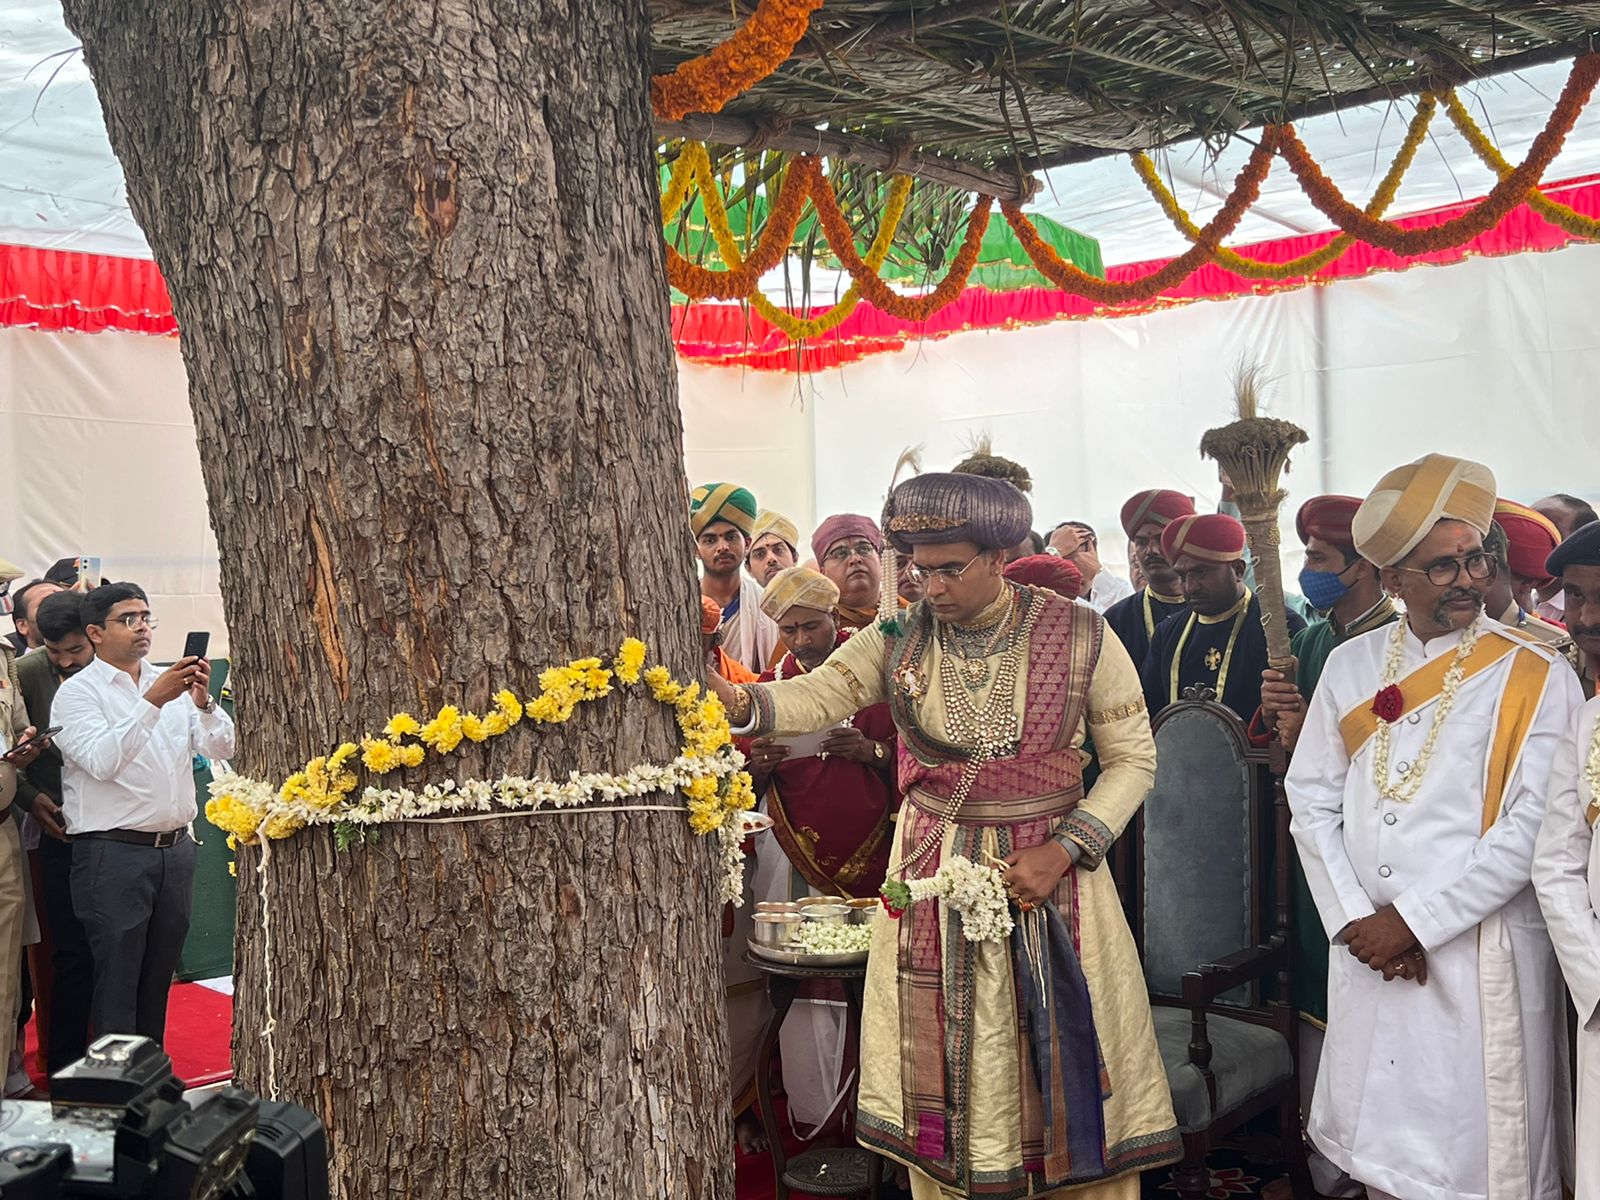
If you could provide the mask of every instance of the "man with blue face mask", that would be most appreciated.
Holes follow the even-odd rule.
[[[1397,616],[1396,608],[1379,583],[1377,567],[1361,558],[1353,546],[1352,520],[1362,501],[1351,496],[1327,495],[1310,498],[1297,513],[1296,530],[1305,548],[1304,567],[1299,577],[1299,589],[1313,607],[1327,615],[1293,636],[1292,649],[1297,660],[1296,683],[1286,683],[1279,671],[1263,671],[1262,714],[1276,723],[1281,741],[1292,750],[1305,709],[1332,648],[1349,639],[1392,622]]]

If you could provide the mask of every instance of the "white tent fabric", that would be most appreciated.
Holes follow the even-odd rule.
[[[1240,358],[1260,359],[1274,377],[1270,410],[1302,424],[1313,439],[1296,457],[1286,524],[1301,499],[1327,490],[1362,494],[1383,470],[1434,449],[1478,458],[1495,468],[1504,495],[1526,501],[1560,489],[1600,499],[1600,409],[1592,395],[1600,370],[1600,329],[1591,318],[1600,275],[1600,247],[1582,247],[1373,277],[1273,296],[1204,303],[1135,318],[1063,323],[1019,331],[963,334],[806,378],[682,364],[679,373],[690,481],[734,479],[795,520],[805,536],[819,518],[838,511],[878,513],[893,460],[908,445],[922,443],[927,469],[948,468],[980,432],[1034,473],[1036,522],[1041,531],[1070,516],[1098,527],[1108,564],[1122,558],[1115,516],[1123,498],[1144,486],[1174,486],[1212,504],[1218,491],[1213,467],[1196,453],[1201,432],[1230,418],[1229,371]],[[130,334],[72,335],[0,329],[0,462],[15,482],[13,503],[0,508],[0,553],[35,573],[67,553],[101,554],[109,575],[143,581],[165,620],[156,652],[175,654],[185,628],[222,629],[216,565],[177,341]],[[1285,537],[1287,569],[1296,569],[1293,533]]]

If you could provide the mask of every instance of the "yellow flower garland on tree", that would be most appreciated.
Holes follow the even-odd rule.
[[[1314,274],[1338,260],[1358,239],[1348,233],[1340,233],[1320,249],[1282,263],[1273,264],[1246,257],[1220,245],[1212,257],[1216,264],[1241,277],[1281,282]],[[1371,217],[1380,217],[1390,206],[1424,141],[1439,100],[1433,93],[1424,93],[1393,162],[1365,211]],[[1143,152],[1132,156],[1135,171],[1174,226],[1193,243],[1198,241],[1203,232],[1161,179],[1154,162]]]
[[[1502,180],[1517,170],[1499,151],[1472,117],[1453,90],[1445,95],[1446,110],[1452,122],[1484,164]],[[1536,187],[1525,198],[1524,203],[1545,219],[1573,237],[1584,239],[1600,239],[1600,219],[1590,218],[1562,203],[1552,200]]]
[[[340,846],[370,837],[365,830],[389,820],[411,819],[466,809],[567,807],[648,794],[671,786],[684,793],[691,828],[697,833],[722,835],[726,891],[737,888],[741,814],[756,805],[751,783],[733,743],[725,709],[715,695],[673,680],[665,667],[644,668],[648,650],[642,640],[626,638],[609,667],[593,656],[540,672],[540,692],[525,703],[509,690],[497,692],[492,709],[482,717],[447,704],[427,723],[406,712],[393,714],[380,737],[368,735],[313,760],[278,786],[227,774],[214,781],[205,816],[229,835],[229,845],[286,838],[310,824],[334,824]],[[667,767],[639,766],[622,775],[572,773],[565,782],[508,777],[496,782],[449,783],[421,790],[359,788],[356,761],[372,776],[422,764],[430,751],[443,758],[465,742],[479,743],[502,735],[524,719],[553,725],[568,721],[579,705],[642,683],[654,699],[673,708],[681,736],[680,757]]]

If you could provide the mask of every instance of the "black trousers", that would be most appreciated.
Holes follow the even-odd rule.
[[[75,909],[85,930],[94,960],[94,983],[91,1019],[97,1035],[128,1033],[164,1042],[168,995],[189,927],[196,847],[185,832],[173,846],[160,848],[80,837],[73,842],[72,892]]]
[[[86,934],[74,910],[71,887],[73,844],[46,835],[40,838],[39,855],[45,911],[52,945],[51,955],[54,977],[49,1016],[49,1037],[46,1053],[48,1071],[53,1074],[83,1057],[87,1051],[94,980],[93,960]]]

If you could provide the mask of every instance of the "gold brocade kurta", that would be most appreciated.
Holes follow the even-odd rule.
[[[1080,840],[1075,914],[1061,914],[1077,926],[1080,958],[1110,1087],[1104,1101],[1106,1172],[1100,1183],[1178,1158],[1178,1140],[1166,1077],[1154,1036],[1141,964],[1103,856],[1142,803],[1154,777],[1155,752],[1137,671],[1116,637],[1103,637],[1072,746],[1081,747],[1090,723],[1102,770],[1096,784],[1072,813],[1074,829],[1088,828],[1096,834]],[[1032,1191],[1023,1163],[1018,1010],[1008,944],[982,943],[977,946],[970,1079],[966,1083],[968,1131],[966,1172],[970,1192],[1001,1197]],[[799,733],[823,727],[860,708],[890,699],[884,636],[871,625],[840,647],[824,666],[797,680],[758,686],[759,732]],[[859,1106],[862,1131],[877,1127],[902,1135],[902,1057],[896,921],[877,920],[867,967]],[[911,701],[915,718],[927,735],[948,741],[937,640],[931,638],[919,665],[925,693]],[[1019,717],[1028,690],[1026,653],[1015,690]],[[991,854],[1003,854],[994,829],[983,829],[981,845]],[[895,878],[905,848],[897,837],[889,874]],[[953,827],[945,833],[942,858],[952,854]],[[920,807],[937,811],[943,801],[927,796]],[[980,709],[988,699],[986,687],[974,699]],[[991,659],[990,680],[997,676],[998,654]],[[1103,620],[1085,608],[1081,620]],[[873,1148],[885,1153],[881,1139],[873,1138]],[[895,1154],[913,1168],[917,1159]]]

